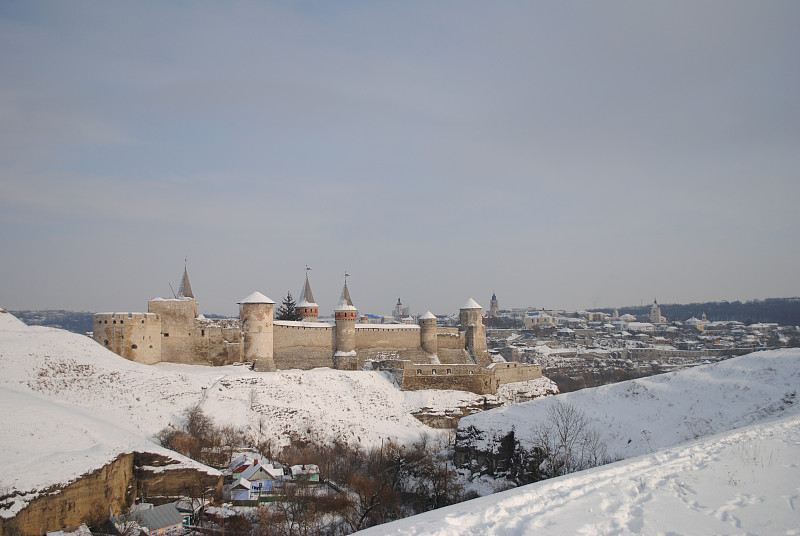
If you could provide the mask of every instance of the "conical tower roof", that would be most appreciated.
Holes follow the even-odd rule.
[[[185,267],[181,282],[179,287],[178,294],[178,298],[194,298],[188,276],[187,268]]]
[[[349,290],[346,281],[345,281],[341,296],[336,308],[337,311],[356,310],[350,297]]]
[[[298,301],[297,306],[300,307],[318,307],[318,306],[314,299],[311,289],[309,279],[306,273],[305,283]]]

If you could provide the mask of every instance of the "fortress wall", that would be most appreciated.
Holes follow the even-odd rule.
[[[435,365],[407,364],[404,369],[402,384],[402,390],[442,389],[447,390],[460,390],[472,392],[478,394],[493,394],[497,391],[489,373],[477,365]]]
[[[282,370],[298,368],[305,370],[317,367],[333,367],[332,359],[335,336],[335,328],[328,324],[321,323],[317,326],[312,326],[307,322],[283,322],[274,324],[274,356],[276,367]]]
[[[217,325],[211,322],[197,320],[194,332],[195,336],[189,338],[190,346],[187,350],[191,355],[191,359],[198,364],[208,364],[214,366],[220,366],[242,361],[242,357],[240,352],[241,332],[239,328],[233,328]],[[231,344],[236,345],[236,351],[231,355],[229,348]]]
[[[417,325],[389,325],[392,327],[377,325],[365,325],[361,326],[357,325],[355,332],[355,344],[356,350],[363,350],[373,348],[381,348],[402,350],[405,349],[421,349],[420,342],[420,327]]]
[[[358,361],[361,368],[367,361],[403,360],[418,363],[430,363],[430,358],[420,347],[414,348],[385,348],[379,347],[377,348],[366,348],[357,350]]]
[[[121,356],[130,360],[145,364],[152,364],[157,363],[161,360],[160,319],[158,315],[141,313],[100,313],[93,316],[93,337],[95,341]]]
[[[465,350],[466,339],[464,331],[460,331],[455,328],[437,328],[437,357],[441,363],[461,364],[472,363],[472,359]]]
[[[523,364],[512,362],[510,363],[498,363],[493,365],[490,370],[495,382],[496,386],[535,379],[542,377],[542,370],[540,365]]]
[[[391,325],[387,326],[375,325],[357,325],[355,332],[355,343],[357,355],[358,368],[362,368],[365,362],[390,359],[408,360],[414,362],[428,363],[430,359],[421,348],[420,339],[420,327],[416,325]]]
[[[463,349],[465,346],[464,332],[461,332],[453,328],[437,328],[437,346],[439,350],[444,349]]]

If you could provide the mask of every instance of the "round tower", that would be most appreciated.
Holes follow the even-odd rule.
[[[432,356],[436,355],[438,351],[437,338],[437,318],[429,311],[419,318],[420,332],[420,344],[422,349],[428,356]]]
[[[358,368],[357,363],[355,345],[355,326],[357,310],[353,305],[349,295],[349,291],[346,282],[345,283],[340,300],[335,309],[335,325],[336,329],[335,340],[334,366],[338,369],[354,370]]]
[[[460,309],[460,326],[459,330],[465,332],[465,348],[471,355],[475,363],[484,366],[488,366],[491,362],[488,356],[488,351],[485,328],[482,322],[482,308],[474,299],[470,298]]]
[[[466,331],[469,326],[473,324],[475,325],[482,324],[482,308],[474,299],[470,298],[460,309],[460,330]]]
[[[266,296],[256,291],[239,302],[240,308],[240,317],[243,340],[243,352],[244,360],[254,362],[254,370],[272,372],[276,370],[273,352],[273,312],[275,302]]]

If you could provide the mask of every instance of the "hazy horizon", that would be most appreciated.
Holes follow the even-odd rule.
[[[257,289],[279,303],[289,290],[297,298],[309,264],[313,293],[323,315],[338,302],[345,270],[354,303],[361,313],[389,314],[399,297],[412,313],[456,311],[471,296],[487,310],[494,290],[502,308],[538,307],[574,310],[643,304],[746,300],[800,295],[797,282],[800,181],[800,62],[800,3],[731,1],[615,2],[282,2],[184,3],[144,1],[135,3],[7,1],[0,4],[0,210],[0,306],[10,309],[145,311],[148,299],[176,292],[185,259],[200,312],[235,315],[237,301]]]

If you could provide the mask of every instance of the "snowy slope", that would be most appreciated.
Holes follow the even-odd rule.
[[[291,430],[325,441],[346,440],[369,446],[379,444],[382,439],[393,438],[404,442],[416,440],[422,432],[436,433],[413,417],[401,392],[382,373],[333,371],[329,369],[257,373],[240,366],[212,367],[165,364],[154,366],[143,365],[123,359],[86,337],[57,329],[25,325],[7,312],[0,310],[0,453],[0,496],[16,491],[24,493],[69,482],[108,463],[121,453],[136,451],[167,452],[150,441],[151,436],[169,424],[180,425],[183,411],[197,403],[217,423],[248,427],[255,433],[259,428],[277,444],[286,443]],[[0,515],[12,516],[34,495],[18,496],[0,509]]]
[[[785,349],[753,353],[717,363],[655,376],[565,394],[492,410],[463,418],[459,424],[460,430],[473,425],[484,433],[483,440],[476,445],[479,450],[485,450],[492,437],[499,437],[514,429],[516,437],[524,444],[529,443],[534,429],[545,421],[548,407],[561,401],[570,403],[584,412],[602,435],[610,454],[623,459],[647,453],[657,448],[675,445],[688,440],[760,422],[768,418],[800,413],[800,407],[795,398],[800,387],[800,349]]]
[[[800,416],[794,415],[697,440],[624,461],[476,499],[363,531],[363,535],[424,535],[447,536],[479,535],[652,534],[800,534]]]

